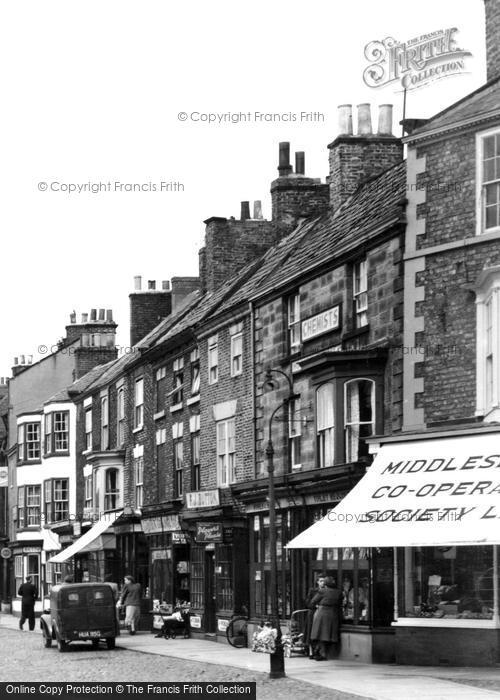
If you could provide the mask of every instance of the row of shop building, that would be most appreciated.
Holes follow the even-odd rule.
[[[498,2],[487,1],[488,83],[429,120],[404,120],[405,138],[393,137],[391,107],[380,106],[377,130],[372,131],[370,105],[359,105],[355,131],[351,105],[339,107],[339,134],[329,146],[329,174],[326,184],[305,175],[303,153],[290,165],[289,143],[280,144],[279,177],[271,183],[272,219],[263,220],[257,203],[252,219],[245,201],[240,219],[208,218],[198,278],[178,277],[160,284],[136,279],[131,303],[131,346],[118,357],[112,312],[102,310],[70,318],[65,338],[51,355],[34,364],[19,358],[0,404],[7,428],[2,476],[3,531],[2,598],[19,613],[18,585],[31,574],[40,590],[39,609],[52,586],[69,573],[86,582],[131,574],[143,585],[145,611],[156,601],[190,605],[193,632],[221,640],[232,613],[246,613],[252,626],[271,614],[269,512],[266,447],[272,439],[276,477],[278,596],[282,620],[300,607],[318,572],[332,574],[344,592],[341,656],[352,659],[412,663],[497,663],[500,657],[500,631],[497,548],[500,530],[494,508],[500,434],[500,64],[496,50],[500,28]],[[470,526],[463,513],[440,535],[444,517],[482,506],[488,531]],[[467,478],[453,481],[451,463],[463,456]],[[369,495],[372,518],[361,535],[358,520]],[[435,539],[418,535],[420,523],[434,520]],[[413,486],[412,473],[443,474]],[[419,508],[419,498],[429,498],[429,484],[436,508]],[[287,548],[292,539],[311,531],[302,546]],[[342,538],[336,535],[335,511],[343,516]],[[315,523],[332,529],[314,541]],[[375,542],[378,521],[391,523]],[[381,496],[395,507],[377,511]]]

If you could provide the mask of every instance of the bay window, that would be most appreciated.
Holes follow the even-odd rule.
[[[29,422],[18,425],[18,432],[17,436],[18,444],[18,462],[27,462],[40,460],[41,454],[41,437],[40,422]]]
[[[364,439],[372,435],[374,431],[375,408],[374,404],[375,396],[375,384],[373,380],[361,379],[354,379],[344,383],[345,399],[344,408],[345,442],[346,462],[353,462],[368,455],[368,446]]]
[[[25,485],[18,487],[17,510],[17,525],[18,529],[29,527],[39,527],[41,523],[41,486],[39,485]]]
[[[51,479],[44,481],[44,515],[46,523],[59,522],[68,520],[69,516],[69,479]]]
[[[46,456],[61,454],[67,454],[69,450],[69,411],[55,411],[44,415],[44,452]]]
[[[118,469],[114,468],[106,469],[105,476],[105,485],[104,508],[105,511],[114,510],[119,507],[119,482],[118,484],[119,474]]]

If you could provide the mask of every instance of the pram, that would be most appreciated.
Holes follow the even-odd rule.
[[[178,636],[182,636],[186,639],[190,637],[190,614],[188,608],[179,608],[172,613],[161,610],[155,611],[155,614],[160,616],[163,622],[163,625],[156,636],[159,637],[163,637],[166,639],[174,639]]]
[[[286,656],[290,657],[293,653],[298,654],[308,655],[308,645],[304,642],[305,633],[308,617],[312,612],[308,609],[302,609],[291,612],[288,628],[288,632],[284,638],[283,646],[284,646]]]

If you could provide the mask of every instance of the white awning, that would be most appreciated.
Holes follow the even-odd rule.
[[[43,550],[47,552],[56,551],[61,550],[61,545],[59,540],[59,536],[49,528],[44,528],[42,532],[43,546]]]
[[[77,554],[86,551],[92,551],[91,544],[99,537],[122,515],[123,511],[106,513],[101,516],[100,520],[95,523],[92,527],[70,546],[60,552],[50,559],[48,563],[60,563],[66,561]]]
[[[288,548],[375,547],[492,544],[500,544],[500,433],[479,433],[459,436],[383,444],[366,474],[341,502],[338,506],[288,543]]]

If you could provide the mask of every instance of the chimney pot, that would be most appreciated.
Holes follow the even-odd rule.
[[[263,218],[262,211],[262,205],[261,200],[256,200],[254,201],[253,210],[253,219],[261,219]]]
[[[384,104],[379,106],[378,131],[378,135],[392,135],[393,111],[393,104]]]
[[[105,321],[105,309],[99,309],[99,320]]]
[[[162,290],[167,291],[169,290],[170,284],[168,280],[163,280],[162,283]]]
[[[97,319],[97,309],[91,309],[90,316],[90,320],[92,321],[96,321]]]
[[[19,362],[18,361],[18,357],[14,357],[14,366],[18,366]]]
[[[76,322],[76,313],[74,310],[70,315],[70,322],[71,324],[75,324]]]
[[[295,153],[295,173],[299,175],[305,175],[305,151],[300,151]]]
[[[21,355],[20,358],[20,364],[23,365],[25,364],[25,355]]]
[[[372,135],[371,108],[369,103],[362,103],[357,106],[358,112],[358,135]]]
[[[81,316],[81,320],[82,324],[84,324],[88,322],[88,313],[82,313]]]
[[[292,168],[290,164],[290,142],[279,142],[279,162],[278,171],[280,177],[287,176],[292,172]]]
[[[149,280],[148,283],[148,289],[151,290],[155,290],[156,288],[156,281],[154,280]]]
[[[140,291],[142,287],[142,276],[135,276],[134,279],[134,287],[135,291]]]
[[[250,205],[249,201],[242,201],[241,204],[241,214],[240,218],[241,220],[245,220],[250,219]]]
[[[338,115],[339,133],[342,135],[353,135],[352,104],[343,104],[338,107]]]
[[[34,356],[30,355],[27,358],[27,362],[30,366],[32,363],[33,357]]]
[[[113,320],[113,314],[112,309],[108,309],[106,312],[106,320],[110,322],[114,321]]]

